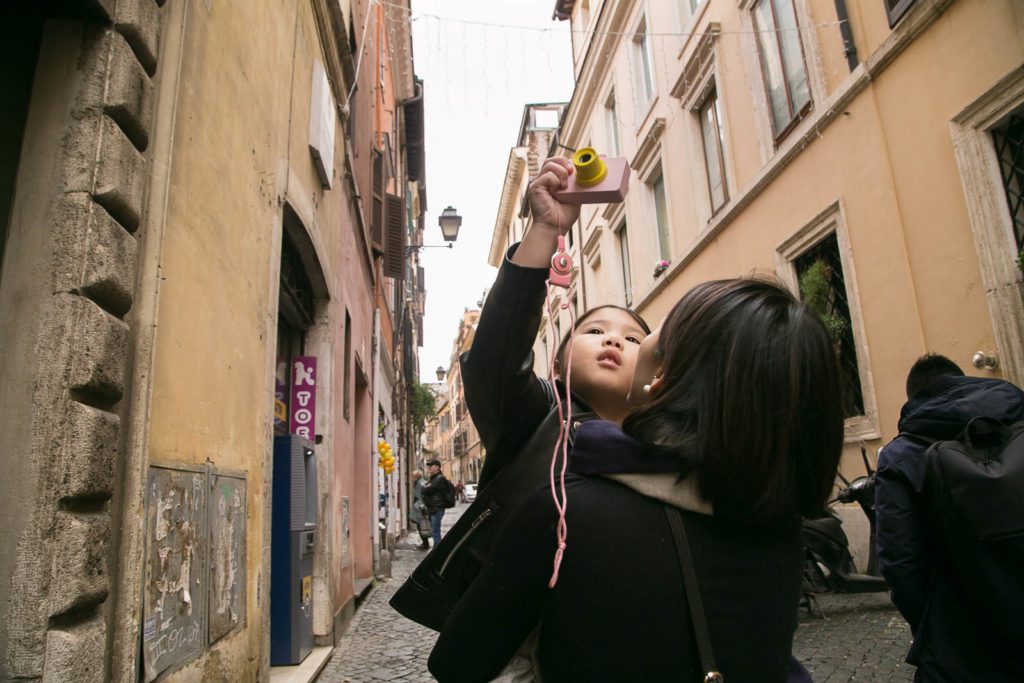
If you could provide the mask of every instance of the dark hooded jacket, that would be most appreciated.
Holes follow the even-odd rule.
[[[518,245],[511,246],[484,305],[471,348],[459,359],[467,406],[486,454],[476,499],[395,594],[390,604],[405,617],[439,631],[451,610],[476,577],[486,558],[490,555],[499,529],[510,512],[548,478],[552,451],[562,425],[555,402],[555,390],[565,394],[560,384],[553,385],[535,376],[532,347],[540,327],[546,292],[547,269],[522,267],[510,261]],[[583,401],[573,394],[571,435],[577,425],[597,417]]]
[[[700,588],[715,660],[726,681],[784,682],[799,669],[790,656],[801,583],[802,552],[799,523],[796,519],[776,527],[757,526],[714,515],[689,480],[678,480],[679,461],[671,456],[655,456],[611,422],[593,421],[579,427],[566,478],[568,542],[555,588],[548,589],[556,546],[557,515],[549,485],[541,485],[510,517],[483,571],[449,617],[429,659],[429,670],[443,683],[490,681],[498,675],[538,624],[536,659],[542,680],[603,682],[696,681],[703,679],[679,562],[664,506],[681,508]]]
[[[1024,419],[1024,393],[1012,384],[997,379],[942,376],[904,405],[899,423],[900,434],[880,452],[876,484],[876,526],[879,567],[891,588],[893,601],[910,625],[915,639],[906,660],[918,667],[918,681],[1024,681],[1024,652],[993,641],[986,633],[984,619],[970,611],[948,557],[950,550],[937,538],[937,530],[923,493],[925,481],[925,453],[931,440],[955,439],[974,417],[989,417],[1011,423]],[[916,440],[907,433],[925,438]]]

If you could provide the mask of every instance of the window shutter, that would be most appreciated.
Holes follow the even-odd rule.
[[[384,166],[384,157],[378,150],[374,150],[372,157],[372,182],[371,233],[372,247],[375,253],[379,255],[384,253],[384,199],[385,189]]]
[[[385,194],[386,222],[386,241],[384,253],[384,276],[400,279],[404,277],[405,235],[406,231],[405,218],[405,204],[401,197],[389,194]]]

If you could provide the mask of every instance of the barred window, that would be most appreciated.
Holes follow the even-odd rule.
[[[1019,112],[1010,115],[1004,123],[992,131],[993,142],[998,159],[1018,254],[1024,253],[1024,114]]]
[[[863,390],[861,384],[846,282],[841,261],[837,236],[833,231],[823,240],[803,253],[793,263],[798,280],[801,298],[821,317],[832,338],[840,365],[844,386],[844,416],[848,418],[865,415]]]

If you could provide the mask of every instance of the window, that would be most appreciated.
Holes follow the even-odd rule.
[[[641,21],[633,37],[635,78],[637,79],[636,90],[639,96],[641,108],[647,106],[654,97],[654,83],[653,64],[650,40],[647,34],[647,20],[645,16]]]
[[[710,94],[698,110],[704,153],[704,158],[709,190],[712,213],[716,212],[728,199],[728,193],[725,175],[724,152],[724,135],[722,130],[720,109],[716,91],[712,90]]]
[[[810,108],[811,96],[807,70],[804,58],[800,32],[793,0],[761,0],[754,9],[754,25],[756,30],[761,64],[767,90],[776,142],[783,137]]]
[[[658,233],[659,255],[661,259],[669,260],[671,255],[670,244],[669,222],[663,174],[659,168],[649,185],[653,198],[655,211],[656,225]]]
[[[864,400],[845,278],[841,261],[837,236],[834,232],[793,261],[801,297],[822,319],[832,337],[841,370],[844,387],[844,416],[848,418],[865,415]]]
[[[890,28],[894,26],[906,13],[916,0],[884,0],[885,7],[887,14]]]
[[[1024,112],[1018,112],[1010,115],[1004,123],[992,131],[992,135],[998,160],[1010,216],[1017,253],[1024,254]]]
[[[617,233],[617,237],[622,269],[623,287],[625,295],[625,306],[631,306],[633,302],[632,291],[630,256],[628,241],[627,225],[624,221]]]
[[[618,116],[616,106],[615,94],[613,89],[606,101],[605,106],[605,112],[607,135],[607,154],[610,156],[618,156],[621,154],[620,147]]]
[[[559,111],[555,109],[538,109],[534,111],[534,127],[537,129],[547,130],[548,129],[557,129],[559,125]]]
[[[580,19],[580,25],[583,30],[586,30],[589,26],[591,17],[589,0],[583,0],[579,3],[580,9],[579,17]]]
[[[697,7],[701,4],[702,0],[680,0],[680,4],[684,10],[683,15],[687,17],[692,16],[696,11]]]

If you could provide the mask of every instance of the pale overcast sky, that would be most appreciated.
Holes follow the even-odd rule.
[[[485,289],[491,285],[497,271],[486,264],[509,150],[516,144],[523,107],[526,103],[568,101],[573,85],[569,23],[551,20],[555,0],[412,0],[415,70],[425,83],[426,178],[428,197],[425,244],[442,243],[437,217],[447,204],[456,207],[464,222],[454,249],[427,249],[422,252],[427,291],[423,346],[420,354],[421,382],[435,382],[437,365],[448,366],[452,346],[464,308],[475,308]],[[528,26],[546,30],[521,30],[513,26]],[[460,22],[482,22],[506,26],[489,26]]]

